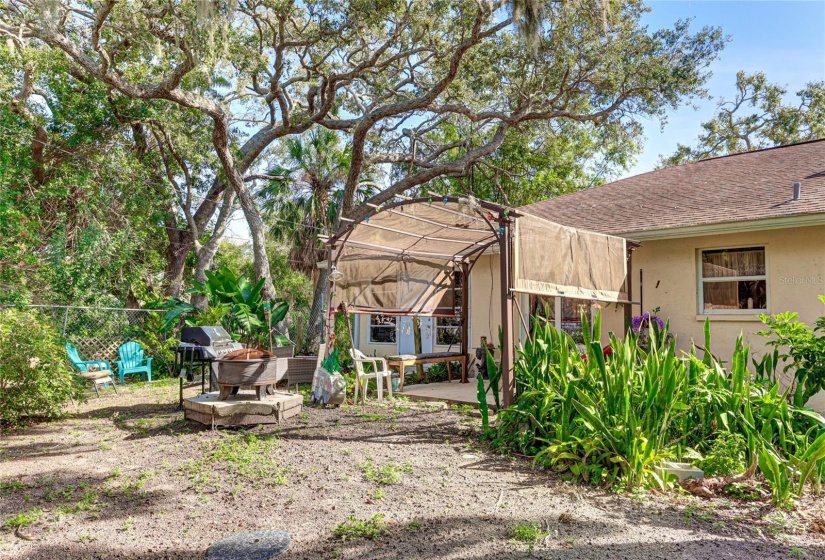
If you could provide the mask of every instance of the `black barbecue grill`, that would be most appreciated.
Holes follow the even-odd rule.
[[[194,368],[200,368],[201,377],[202,393],[206,392],[205,387],[205,368],[209,368],[209,390],[213,391],[213,383],[217,384],[217,366],[214,361],[235,350],[243,348],[242,344],[234,341],[226,330],[220,326],[199,326],[195,327],[184,327],[181,331],[181,343],[174,348],[175,356],[174,370],[180,379],[179,406],[182,407],[183,401],[183,377],[186,376],[189,380],[193,379]]]

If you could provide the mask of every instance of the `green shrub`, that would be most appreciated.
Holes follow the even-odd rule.
[[[65,402],[69,400],[75,378],[71,370],[66,353],[58,334],[47,320],[34,311],[19,311],[15,309],[0,310],[0,423],[11,425],[19,424],[27,417],[38,417],[55,418],[62,414]]]
[[[586,353],[582,356],[570,337],[539,318],[529,340],[519,350],[515,368],[517,392],[515,404],[499,412],[497,428],[490,432],[494,445],[535,457],[536,462],[580,481],[629,488],[644,486],[667,487],[668,481],[660,479],[655,465],[663,459],[682,460],[695,457],[697,452],[714,458],[716,468],[733,469],[744,459],[732,450],[744,441],[743,456],[757,454],[759,470],[772,486],[775,503],[788,506],[809,482],[818,494],[825,469],[825,418],[809,410],[796,408],[789,402],[778,383],[759,382],[748,370],[749,348],[738,338],[728,370],[711,354],[709,322],[705,324],[705,343],[701,359],[697,348],[678,357],[665,328],[651,327],[649,349],[642,350],[632,332],[624,340],[611,336],[612,355],[605,357],[600,341],[600,315],[591,327],[583,319]]]
[[[147,355],[153,357],[153,377],[158,379],[168,376],[174,375],[174,348],[178,343],[177,338],[165,330],[164,317],[159,313],[147,313],[142,331],[138,340],[144,348]]]
[[[347,521],[340,523],[333,531],[333,535],[343,541],[351,540],[366,539],[376,541],[388,533],[387,523],[384,520],[384,514],[374,514],[369,520],[360,520],[352,516],[347,519]]]
[[[765,355],[760,363],[755,364],[760,375],[770,379],[776,379],[776,369],[783,363],[783,373],[793,373],[793,382],[789,396],[795,407],[803,407],[811,397],[825,388],[825,316],[819,318],[812,329],[806,324],[798,319],[798,312],[788,312],[775,315],[760,315],[760,319],[769,329],[757,333],[768,338],[768,345],[774,348],[774,353]],[[820,301],[825,302],[825,296],[819,296]]]
[[[710,446],[709,450],[703,459],[696,464],[708,476],[720,475],[728,476],[740,473],[745,470],[745,455],[746,443],[742,435],[723,431]]]

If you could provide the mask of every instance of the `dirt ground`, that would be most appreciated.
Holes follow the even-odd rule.
[[[776,511],[765,502],[706,501],[684,496],[645,493],[624,495],[565,482],[545,472],[533,470],[529,461],[498,456],[477,443],[478,421],[466,410],[400,402],[395,406],[344,407],[337,409],[304,408],[304,413],[277,426],[212,430],[184,419],[176,409],[177,385],[164,381],[127,386],[118,397],[109,391],[74,410],[67,420],[33,425],[23,430],[1,435],[0,457],[0,559],[205,558],[208,545],[232,532],[279,527],[293,533],[293,543],[283,558],[348,558],[371,559],[417,558],[702,559],[825,558],[825,505],[821,499],[809,499],[793,512]],[[515,540],[513,531],[527,539],[532,543]],[[351,530],[342,536],[341,524]]]

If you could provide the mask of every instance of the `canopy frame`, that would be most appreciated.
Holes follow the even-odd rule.
[[[380,260],[383,254],[389,261],[420,258],[434,259],[463,273],[460,329],[461,333],[461,352],[466,355],[465,364],[469,362],[469,275],[479,258],[498,245],[500,267],[501,343],[501,376],[504,407],[513,404],[515,392],[514,361],[515,354],[514,301],[515,288],[514,237],[515,224],[524,214],[499,204],[473,198],[437,195],[429,197],[406,198],[379,206],[372,205],[369,213],[357,220],[346,220],[327,241],[327,266],[329,270],[335,270],[346,250],[356,251],[346,259],[348,263],[353,263],[368,256]],[[326,289],[326,317],[331,318],[337,310],[334,304],[335,281],[329,280]],[[360,234],[361,239],[351,239],[354,231],[370,228],[387,236],[386,243],[371,241],[371,234]],[[416,215],[414,209],[420,205],[435,208],[452,217],[453,221],[446,219],[441,223],[430,210],[424,210],[425,216]],[[348,302],[342,300],[340,307],[346,307],[349,313],[380,313],[376,308],[350,308]],[[398,223],[370,224],[370,219],[383,214],[392,215]],[[324,331],[325,341],[329,342],[334,331],[334,322],[328,319]],[[421,228],[436,228],[433,236],[413,230],[419,223]],[[392,247],[392,242],[399,243],[404,237],[414,240],[402,247]],[[625,260],[638,244],[627,241]],[[426,250],[429,242],[436,242],[438,251]],[[455,223],[455,218],[467,219],[468,224]],[[625,291],[629,293],[629,282],[625,273]],[[395,314],[412,314],[387,309]],[[404,212],[405,206],[412,208],[412,212]],[[455,245],[455,251],[443,246]],[[474,225],[479,222],[483,223],[482,229]],[[362,255],[358,251],[371,252]]]

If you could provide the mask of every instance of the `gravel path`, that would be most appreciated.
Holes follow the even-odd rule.
[[[795,512],[778,512],[763,502],[746,504],[644,493],[631,497],[561,481],[546,473],[532,470],[530,462],[498,456],[477,443],[478,420],[465,411],[402,403],[397,407],[346,407],[339,409],[305,409],[305,414],[275,426],[213,432],[175,413],[176,384],[131,385],[118,397],[109,393],[82,406],[69,419],[0,435],[0,525],[0,559],[205,558],[208,545],[234,532],[278,528],[292,533],[292,546],[281,558],[347,558],[370,559],[421,558],[696,559],[755,559],[792,558],[825,559],[825,538],[815,530],[825,528],[825,506],[822,499],[809,499]],[[378,540],[343,540],[332,533],[352,516],[357,530],[373,527]],[[533,545],[512,540],[511,529],[534,526],[540,537]],[[11,526],[18,514],[29,514],[31,523],[16,530]]]

